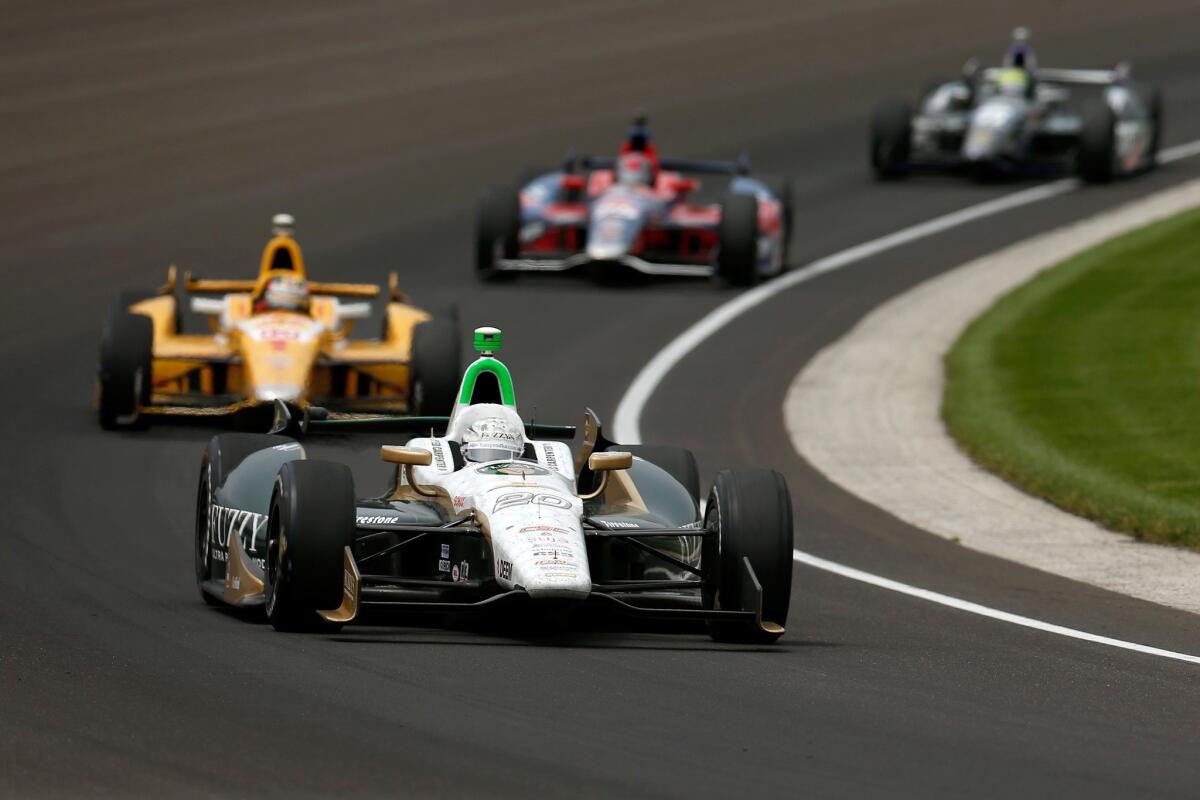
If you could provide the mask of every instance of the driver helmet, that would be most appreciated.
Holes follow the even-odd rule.
[[[617,182],[622,185],[633,186],[651,186],[653,182],[653,168],[650,160],[645,154],[638,152],[632,152],[620,156],[617,165]]]
[[[283,276],[272,278],[267,284],[259,304],[259,310],[268,311],[291,311],[306,312],[309,307],[309,293],[306,283],[302,280],[291,277]]]
[[[468,411],[471,415],[462,437],[461,452],[465,460],[476,463],[495,461],[512,461],[523,455],[525,447],[524,425],[514,409],[499,404],[482,404],[470,407]]]
[[[1018,27],[1013,32],[1013,39],[1003,58],[1002,66],[1006,68],[1016,68],[1032,72],[1036,67],[1036,57],[1033,49],[1029,42],[1030,36],[1029,29],[1022,27]]]

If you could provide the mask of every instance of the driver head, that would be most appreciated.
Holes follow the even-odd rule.
[[[477,404],[463,410],[461,452],[466,461],[476,463],[505,460],[511,461],[523,455],[525,447],[524,424],[515,410],[511,407],[498,404]]]
[[[653,182],[653,169],[650,159],[644,154],[637,152],[632,152],[620,156],[617,163],[617,182],[622,185],[633,186],[651,186]]]

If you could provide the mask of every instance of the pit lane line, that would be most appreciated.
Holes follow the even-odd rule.
[[[1077,190],[1083,185],[1078,178],[1064,178],[1042,185],[1019,191],[931,219],[824,257],[739,295],[714,309],[687,328],[655,355],[638,373],[620,400],[614,416],[614,435],[619,442],[641,444],[641,417],[647,402],[671,370],[708,338],[746,312],[791,288],[887,251],[981,219]],[[1163,658],[1200,664],[1200,657],[1094,634],[1014,614],[910,585],[822,558],[800,550],[793,550],[793,561],[853,580],[981,616],[1062,636]],[[1200,139],[1161,150],[1157,162],[1164,164],[1200,155]]]

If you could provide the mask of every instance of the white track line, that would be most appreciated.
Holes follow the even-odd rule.
[[[887,251],[987,217],[1076,190],[1083,184],[1076,178],[1066,178],[1010,194],[926,221],[830,255],[745,292],[717,307],[682,332],[654,356],[638,373],[618,404],[613,423],[614,435],[617,441],[633,444],[641,443],[641,417],[647,402],[669,372],[709,337],[749,310],[795,286]],[[793,554],[796,561],[849,578],[991,618],[1066,636],[1147,654],[1200,664],[1200,657],[1183,654],[1087,633],[993,609],[870,574],[797,550]],[[1169,163],[1200,154],[1200,139],[1162,150],[1159,155],[1159,163]]]
[[[969,613],[1067,637],[1160,657],[1196,664],[1200,664],[1200,657],[1098,635],[994,609],[950,596],[916,587],[865,572],[797,550],[793,554],[794,561],[857,581]]]

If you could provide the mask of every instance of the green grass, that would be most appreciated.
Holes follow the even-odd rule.
[[[1052,268],[1006,296],[967,329],[946,357],[947,385],[942,412],[951,435],[973,459],[1014,484],[1065,509],[1140,538],[1200,549],[1200,210],[1195,210],[1112,240]]]

